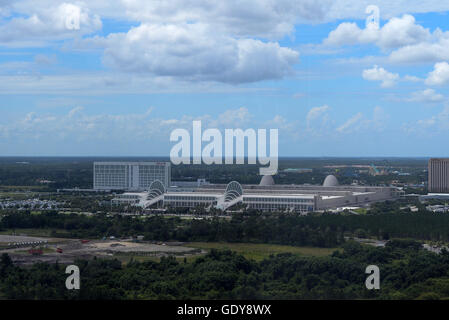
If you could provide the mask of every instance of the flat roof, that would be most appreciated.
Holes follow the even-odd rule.
[[[304,198],[313,199],[315,195],[307,194],[243,194],[243,197],[250,197],[265,198],[269,197],[270,198]]]
[[[98,162],[94,162],[94,165],[166,165],[171,163],[169,162],[147,162],[141,161],[143,162],[129,161],[102,161]]]
[[[353,195],[358,196],[358,195],[362,195],[375,194],[375,192],[353,192]]]
[[[321,196],[322,199],[325,200],[340,198],[344,198],[344,196]]]
[[[144,196],[148,194],[148,192],[125,192],[127,193],[119,194],[116,196],[121,196],[125,195],[129,196],[131,195]]]
[[[222,194],[210,193],[192,192],[168,192],[163,195],[176,196],[210,196],[221,197],[224,195]]]

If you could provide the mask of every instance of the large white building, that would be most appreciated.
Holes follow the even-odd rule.
[[[94,182],[93,188],[96,190],[128,190],[139,191],[148,190],[152,183],[157,180],[162,182],[164,186],[169,187],[171,182],[171,162],[94,162],[93,178]]]
[[[227,210],[237,204],[244,208],[265,211],[278,211],[306,213],[316,211],[322,211],[346,207],[365,206],[375,202],[398,199],[404,193],[400,189],[392,187],[348,186],[342,186],[338,184],[338,180],[333,176],[328,176],[322,186],[300,185],[276,185],[271,176],[264,176],[259,185],[242,185],[234,180],[227,185],[217,184],[208,184],[190,188],[173,186],[169,188],[165,188],[162,183],[157,181],[150,186],[150,190],[146,193],[141,193],[138,197],[130,193],[121,195],[113,200],[113,204],[130,204],[130,197],[135,199],[131,203],[148,209],[153,206],[179,208],[194,208],[200,206],[207,208],[215,207],[223,210]]]

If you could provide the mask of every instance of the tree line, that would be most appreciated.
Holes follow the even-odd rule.
[[[74,261],[80,269],[81,281],[81,290],[70,291],[65,288],[65,267],[58,264],[37,263],[30,268],[23,268],[13,265],[8,255],[4,254],[0,260],[0,298],[10,299],[220,299],[449,299],[449,253],[445,251],[438,255],[423,250],[420,245],[412,241],[402,241],[396,240],[391,242],[384,248],[379,248],[364,246],[352,241],[345,243],[342,250],[338,251],[327,257],[306,257],[290,254],[273,255],[260,262],[249,260],[234,252],[213,250],[205,256],[200,257],[192,262],[181,262],[172,257],[162,258],[160,262],[138,262],[132,260],[124,266],[117,260],[94,259],[90,261],[82,260]],[[366,277],[365,270],[367,266],[375,264],[380,268],[380,290],[367,290],[365,286]]]
[[[420,240],[443,241],[449,241],[449,215],[427,212],[404,212],[400,213],[392,212],[361,215],[327,214],[316,216],[300,216],[292,214],[250,212],[234,214],[231,219],[214,218],[185,220],[178,217],[166,217],[159,215],[146,217],[110,216],[103,214],[88,216],[73,214],[59,214],[54,211],[44,212],[40,214],[33,214],[21,211],[6,213],[0,221],[0,228],[6,229],[33,228],[52,230],[52,236],[83,238],[97,238],[106,236],[125,237],[144,235],[146,240],[165,241],[171,240],[184,241],[218,241],[267,243],[306,246],[327,247],[335,247],[344,243],[346,237],[371,237],[387,240],[391,238],[411,238]]]

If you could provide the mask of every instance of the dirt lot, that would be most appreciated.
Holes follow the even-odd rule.
[[[150,256],[154,257],[171,256],[186,256],[206,253],[204,250],[182,246],[182,243],[164,244],[156,244],[144,242],[135,243],[129,240],[114,240],[92,241],[84,243],[77,239],[60,239],[40,238],[16,236],[0,236],[0,242],[7,243],[41,241],[48,240],[49,244],[43,246],[44,252],[42,255],[32,255],[27,251],[32,247],[10,248],[5,248],[0,250],[0,254],[4,253],[8,253],[16,264],[23,265],[30,265],[37,262],[57,263],[73,263],[75,259],[91,259],[95,257],[108,258],[112,258],[115,256]],[[61,249],[63,253],[58,253],[56,249]]]
[[[23,242],[32,242],[50,240],[48,239],[36,237],[22,236],[4,235],[0,235],[0,243],[4,243]]]

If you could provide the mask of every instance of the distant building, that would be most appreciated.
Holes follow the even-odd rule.
[[[435,205],[431,206],[428,206],[427,205],[426,210],[431,211],[435,213],[447,213],[449,210],[449,206],[447,205]]]
[[[288,173],[312,173],[313,171],[313,169],[303,168],[288,168],[281,171]]]
[[[166,188],[171,185],[171,164],[168,162],[94,162],[94,169],[93,177],[94,183],[93,190],[128,190],[139,191],[148,190],[153,181],[157,180],[163,183]]]
[[[190,187],[201,187],[199,186],[210,184],[206,179],[198,179],[195,181],[172,181],[171,183],[171,187],[177,187],[181,188]]]
[[[449,193],[449,158],[434,158],[429,160],[428,167],[428,193]]]
[[[259,185],[242,185],[234,180],[227,185],[221,184],[208,184],[197,187],[185,188],[174,187],[166,188],[158,181],[154,182],[147,193],[137,194],[123,194],[112,200],[112,204],[130,204],[148,208],[154,205],[175,208],[194,208],[202,205],[205,209],[214,207],[219,209],[226,210],[237,204],[244,208],[265,211],[278,211],[307,213],[314,211],[323,211],[340,207],[357,206],[365,206],[375,202],[398,199],[404,192],[397,188],[391,187],[349,186],[341,186],[335,176],[328,176],[323,186],[299,185],[276,185],[271,176],[263,176]]]

